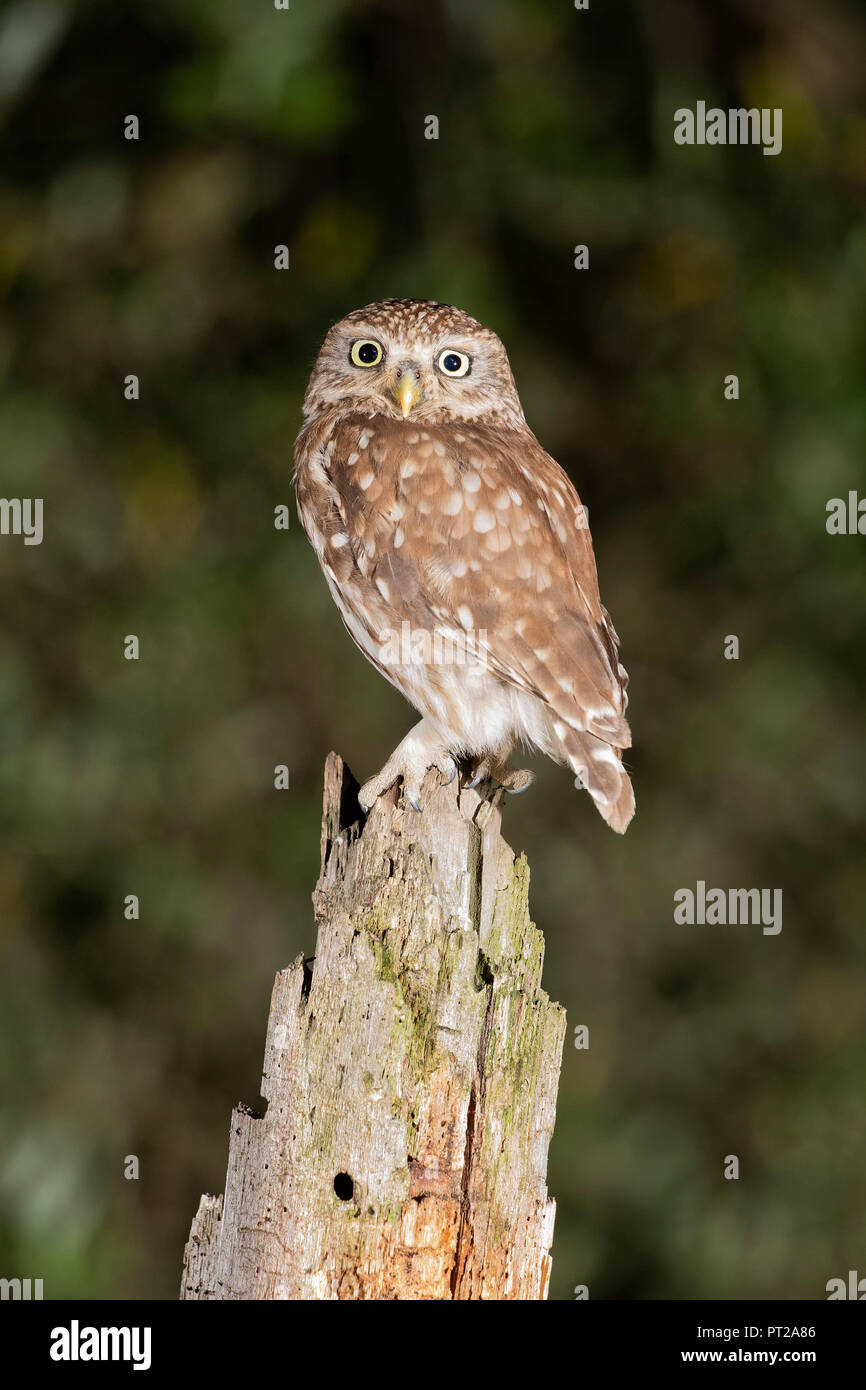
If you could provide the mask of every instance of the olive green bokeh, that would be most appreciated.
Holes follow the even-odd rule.
[[[291,454],[304,384],[325,329],[352,307],[393,295],[453,301],[496,329],[507,344],[530,424],[576,481],[590,515],[603,590],[630,670],[637,817],[623,840],[611,834],[563,770],[538,762],[535,788],[506,806],[505,834],[532,864],[531,907],[547,941],[544,986],[591,1035],[588,1052],[566,1045],[548,1185],[558,1201],[552,1297],[587,1283],[593,1298],[823,1297],[827,1279],[866,1265],[866,996],[863,701],[866,538],[826,534],[826,501],[866,484],[866,120],[863,10],[839,0],[602,3],[366,4],[294,0],[288,13],[244,0],[157,0],[145,6],[17,0],[0,14],[2,495],[45,498],[44,544],[0,537],[2,717],[0,1275],[43,1278],[46,1297],[176,1297],[184,1240],[201,1191],[222,1191],[231,1104],[256,1103],[272,974],[315,943],[309,899],[317,871],[322,765],[331,746],[363,777],[379,767],[413,716],[348,640],[299,525],[277,532],[273,508],[292,502]],[[673,110],[697,102],[784,108],[784,152],[674,145]],[[696,883],[784,889],[784,928],[676,926],[672,894]],[[740,1156],[740,1181],[724,1181],[725,1154]],[[140,376],[140,401],[123,400],[126,374]],[[290,767],[291,790],[274,790],[274,765]],[[125,635],[139,635],[141,659],[123,660]],[[739,635],[740,660],[723,659],[725,635]],[[138,143],[122,139],[128,113],[141,121]],[[139,1156],[140,1180],[123,1179],[126,1154]],[[586,243],[590,270],[574,270],[574,245]],[[274,246],[286,243],[292,266],[274,270]],[[439,141],[424,140],[426,115],[439,116]],[[740,377],[739,401],[722,395],[728,373]],[[140,896],[140,920],[123,918],[129,893]]]

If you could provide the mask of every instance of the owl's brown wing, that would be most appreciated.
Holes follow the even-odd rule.
[[[319,536],[311,534],[349,631],[373,660],[370,648],[384,629],[407,622],[415,628],[469,632],[492,671],[505,682],[538,695],[569,730],[582,731],[617,751],[631,745],[625,714],[627,677],[618,659],[618,639],[599,597],[595,563],[583,507],[567,475],[544,451],[529,431],[498,431],[464,424],[407,426],[381,417],[347,416],[316,440],[299,441],[298,490],[302,515],[316,513]],[[565,748],[566,757],[585,771],[586,749]]]
[[[626,716],[628,677],[618,658],[619,639],[599,596],[597,573],[586,513],[568,476],[528,431],[503,435],[482,433],[481,508],[486,496],[495,526],[479,537],[497,559],[492,569],[499,612],[491,637],[491,665],[509,679],[538,693],[570,727],[585,730],[619,749],[630,746],[631,738]],[[472,574],[471,588],[483,603],[490,573],[484,565]],[[477,507],[469,534],[476,537]]]

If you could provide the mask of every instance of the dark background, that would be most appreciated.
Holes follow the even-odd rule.
[[[257,1099],[272,975],[314,942],[309,896],[317,874],[322,760],[335,746],[362,779],[380,766],[414,716],[349,642],[301,529],[274,530],[273,507],[292,501],[291,456],[305,381],[326,328],[351,308],[391,295],[453,301],[497,330],[507,345],[530,425],[575,479],[590,514],[604,599],[620,632],[631,684],[637,817],[624,839],[612,835],[563,770],[541,761],[534,790],[506,806],[505,835],[531,862],[533,914],[547,937],[546,987],[591,1034],[588,1053],[566,1045],[548,1183],[558,1203],[552,1297],[588,1283],[592,1298],[823,1298],[827,1279],[866,1268],[866,1000],[863,699],[866,538],[826,534],[826,501],[864,484],[866,313],[866,16],[862,5],[836,0],[647,0],[575,11],[567,0],[417,4],[295,0],[286,14],[266,0],[152,0],[146,5],[16,0],[0,13],[0,293],[0,492],[46,499],[44,544],[0,537],[0,819],[0,1275],[44,1278],[46,1297],[176,1297],[184,1242],[201,1191],[222,1191],[231,1104]],[[697,103],[784,108],[783,151],[675,146],[673,111]],[[784,931],[674,924],[673,893],[701,878],[711,886],[783,888]],[[291,791],[273,790],[274,764],[291,767]],[[123,1180],[124,1155],[140,1156],[141,1180]],[[573,269],[574,244],[589,244],[590,271]],[[273,269],[275,244],[291,247],[291,270]],[[140,375],[141,400],[123,400],[126,374]],[[722,1179],[727,1153],[740,1156],[740,1181]],[[126,894],[140,895],[141,920],[124,920]],[[725,635],[740,636],[740,661],[723,659]],[[726,374],[740,376],[740,401],[723,399]],[[128,113],[140,116],[140,141],[122,139]],[[423,139],[425,115],[439,115],[439,142]],[[142,642],[139,662],[122,659],[128,633]]]

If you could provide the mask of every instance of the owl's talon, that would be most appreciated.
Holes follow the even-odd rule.
[[[527,789],[534,780],[534,773],[527,769],[512,770],[508,768],[505,759],[495,760],[489,756],[484,756],[476,766],[474,779],[468,784],[468,789],[473,789],[485,780],[490,780],[511,794],[518,794]]]
[[[391,783],[389,782],[383,783],[382,774],[370,779],[362,785],[357,795],[358,803],[365,815],[369,814],[375,802]]]
[[[442,736],[435,727],[423,720],[409,732],[378,774],[368,779],[359,790],[358,799],[362,809],[368,810],[380,795],[388,791],[398,780],[402,781],[404,801],[417,813],[421,813],[421,786],[428,769],[435,768],[447,779],[446,784],[452,781],[457,771],[457,763],[442,742]]]
[[[457,774],[458,768],[455,759],[449,754],[445,754],[435,760],[432,764],[440,773],[443,779],[442,786],[449,786]]]
[[[475,774],[473,778],[467,785],[467,789],[471,790],[475,788],[483,781],[491,776],[491,762],[489,757],[483,756],[477,763],[475,767]]]

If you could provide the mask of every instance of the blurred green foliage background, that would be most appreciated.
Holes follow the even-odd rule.
[[[0,1275],[44,1278],[46,1297],[176,1297],[184,1241],[201,1192],[223,1190],[230,1105],[256,1101],[273,972],[315,945],[309,897],[317,874],[322,764],[333,746],[362,778],[381,765],[413,715],[349,642],[299,525],[276,532],[273,507],[291,501],[291,454],[305,381],[326,328],[351,308],[391,295],[454,301],[505,339],[531,426],[572,475],[589,509],[604,599],[619,629],[630,677],[637,817],[624,840],[612,835],[562,770],[541,761],[533,792],[507,804],[505,834],[532,864],[532,910],[547,939],[546,987],[591,1034],[587,1053],[566,1045],[549,1183],[558,1203],[552,1297],[588,1283],[592,1298],[823,1297],[827,1279],[866,1266],[866,992],[863,717],[866,538],[826,535],[826,501],[863,485],[866,438],[866,15],[854,0],[630,0],[577,13],[567,0],[389,3],[153,0],[147,5],[15,0],[0,13],[1,493],[45,499],[45,543],[0,538],[2,761],[0,903]],[[676,147],[672,112],[697,103],[783,107],[784,149]],[[696,883],[784,889],[784,931],[674,924],[673,892]],[[274,764],[291,767],[291,791],[273,790]],[[141,400],[123,400],[126,374],[141,376]],[[124,1155],[140,1156],[140,1181],[123,1180]],[[722,1179],[727,1153],[740,1155],[740,1181]],[[723,399],[726,374],[740,375],[740,401]],[[140,895],[140,921],[123,919],[126,894]],[[573,269],[575,244],[590,246],[590,270]],[[725,635],[740,636],[740,661],[723,659]],[[122,139],[128,113],[142,122],[137,144]],[[291,247],[290,271],[273,269],[278,243]],[[122,659],[128,633],[142,642],[139,662]],[[425,115],[439,115],[440,140],[423,139]]]

